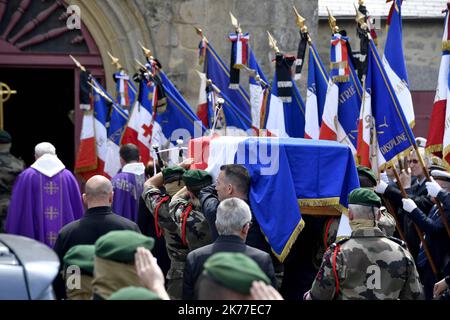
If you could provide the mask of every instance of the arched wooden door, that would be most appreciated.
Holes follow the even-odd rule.
[[[45,140],[55,144],[58,154],[69,170],[73,169],[75,154],[78,145],[81,126],[81,112],[79,108],[79,72],[68,54],[75,56],[97,78],[104,82],[104,70],[101,56],[98,48],[86,27],[82,23],[80,29],[69,29],[66,24],[68,17],[66,10],[67,4],[62,1],[0,0],[0,82],[4,82],[19,93],[12,97],[4,107],[5,130],[9,131],[13,138],[12,153],[23,158],[28,166],[33,162],[34,145]]]

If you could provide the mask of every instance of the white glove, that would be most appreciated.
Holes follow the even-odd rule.
[[[402,199],[403,205],[403,209],[409,213],[411,213],[415,208],[416,210],[417,206],[415,202],[411,199]]]
[[[388,184],[382,180],[380,180],[380,181],[377,186],[376,185],[375,191],[380,194],[384,194],[384,193],[388,186]]]
[[[388,176],[386,172],[382,172],[380,176],[381,180],[386,183],[389,184],[389,180]]]
[[[432,181],[430,182],[426,182],[426,188],[428,192],[428,194],[432,197],[437,197],[438,193],[442,190],[441,186],[432,178],[431,177]]]

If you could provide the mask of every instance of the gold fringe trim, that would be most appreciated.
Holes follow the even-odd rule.
[[[442,151],[443,145],[441,144],[437,144],[435,145],[431,145],[425,148],[425,150],[427,154],[438,153],[438,152],[441,153]]]
[[[96,164],[91,166],[85,167],[77,168],[73,171],[78,174],[88,172],[94,170],[98,168],[98,164]]]
[[[348,62],[346,61],[341,61],[337,62],[331,62],[330,65],[330,69],[336,69],[343,68],[347,68],[348,64]]]
[[[442,44],[442,49],[443,51],[447,51],[450,50],[450,40],[445,40],[447,41],[443,41]]]
[[[414,128],[416,123],[415,124],[415,120],[414,120],[410,122],[409,125],[412,130]]]
[[[340,203],[340,198],[338,197],[332,197],[330,198],[306,199],[298,199],[298,205],[301,207],[330,207],[335,209],[339,212],[344,214],[348,216],[348,208],[341,204]]]
[[[447,156],[450,152],[450,145],[449,145],[445,147],[443,151],[443,155],[442,160],[444,166],[448,169],[450,168],[450,164],[446,159]]]
[[[381,171],[385,171],[388,167],[395,167],[395,166],[398,162],[398,158],[396,157],[400,156],[404,157],[408,155],[410,155],[409,154],[413,148],[412,146],[408,147],[408,148],[392,157],[392,159],[379,166],[378,170],[381,172]]]
[[[297,226],[295,228],[290,237],[288,241],[284,247],[281,254],[279,256],[272,248],[272,251],[277,258],[280,262],[284,262],[285,259],[288,255],[290,251],[298,236],[303,229],[305,225],[305,223],[303,219],[301,219]]]
[[[340,198],[338,197],[332,197],[330,198],[326,198],[306,199],[298,199],[298,204],[301,206],[337,206],[341,204],[339,202]]]
[[[335,82],[348,82],[349,80],[349,76],[344,76],[340,75],[342,76],[336,76],[332,77],[332,80]]]

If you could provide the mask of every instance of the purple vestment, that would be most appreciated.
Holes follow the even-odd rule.
[[[43,174],[32,166],[21,173],[17,178],[12,192],[12,196],[8,212],[6,224],[6,233],[21,235],[46,243],[49,247],[53,247],[60,229],[65,225],[70,222],[80,218],[83,214],[83,208],[79,186],[75,178],[71,172],[62,167],[58,173],[52,172],[50,176]]]
[[[145,168],[142,163],[135,163],[131,164],[128,164],[123,167],[121,172],[115,175],[111,181],[113,186],[114,195],[113,196],[112,211],[117,214],[137,223],[139,199],[141,197],[143,190],[143,185],[145,177],[144,172]]]

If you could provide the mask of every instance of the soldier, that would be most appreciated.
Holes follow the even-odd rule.
[[[7,131],[2,130],[0,133],[0,233],[4,232],[4,223],[6,218],[8,206],[9,206],[12,189],[15,180],[18,175],[25,169],[25,165],[23,161],[13,156],[10,152],[11,145],[12,139],[10,135]]]
[[[77,245],[68,250],[64,256],[63,261],[64,265],[63,270],[65,273],[64,277],[66,281],[66,295],[69,300],[90,300],[92,296],[92,286],[94,263],[95,249],[95,245]],[[72,284],[72,279],[71,275],[75,275],[77,273],[72,273],[68,268],[74,266],[78,267],[80,272],[79,286],[72,285],[78,280],[75,279]]]
[[[326,250],[332,243],[336,241],[340,218],[333,217],[329,218],[325,225],[324,229],[324,233],[323,242],[324,246],[321,256],[320,254],[320,258]],[[396,224],[395,220],[391,214],[387,211],[385,207],[381,207],[380,210],[381,217],[377,223],[378,227],[388,236],[393,236],[395,230]],[[367,188],[373,191],[377,184],[377,180],[373,171],[367,167],[361,166],[357,166],[358,175],[361,188]]]
[[[178,192],[173,198],[169,206],[172,217],[178,225],[179,235],[181,236],[183,244],[187,245],[190,251],[199,248],[212,242],[210,227],[208,222],[201,210],[201,206],[198,197],[199,191],[212,183],[212,178],[206,171],[200,170],[188,170],[183,174],[182,178],[186,186]]]
[[[139,246],[152,251],[154,244],[154,239],[130,230],[119,230],[117,231],[112,231],[99,238],[95,243],[94,272],[94,278],[92,282],[93,300],[102,300],[107,299],[115,292],[123,288],[130,286],[141,286],[135,265],[135,255]]]
[[[349,196],[349,216],[352,233],[350,238],[339,241],[331,245],[324,255],[321,266],[310,291],[306,293],[304,298],[308,300],[327,300],[336,299],[340,300],[363,299],[381,300],[404,299],[423,299],[422,287],[419,281],[419,277],[412,256],[404,247],[404,242],[395,238],[389,238],[378,228],[376,224],[380,217],[379,208],[381,204],[381,200],[374,192],[367,189],[359,188],[352,191]]]
[[[164,236],[167,252],[170,259],[170,268],[167,273],[167,291],[172,299],[181,299],[182,293],[182,280],[186,258],[189,251],[188,247],[182,243],[181,238],[178,233],[178,226],[170,214],[169,205],[172,196],[176,194],[180,189],[184,187],[184,182],[182,179],[182,175],[192,162],[192,159],[187,159],[178,166],[163,169],[163,171],[153,176],[145,182],[142,196],[149,211],[153,215],[157,237]]]
[[[242,253],[234,252],[218,252],[207,259],[204,265],[204,270],[197,282],[198,296],[198,300],[248,300],[252,299],[252,294],[251,289],[254,282],[262,281],[265,285],[270,285],[270,280],[254,260]]]

